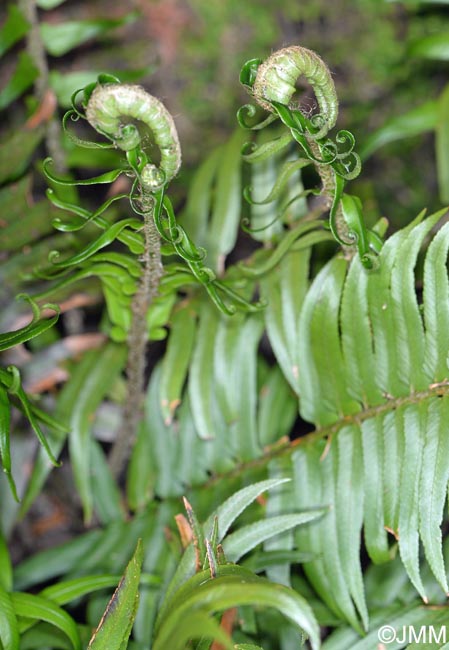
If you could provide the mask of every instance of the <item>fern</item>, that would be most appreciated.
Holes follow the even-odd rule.
[[[238,476],[252,468],[294,478],[270,508],[270,515],[279,515],[287,508],[301,511],[321,506],[331,506],[327,515],[312,525],[297,530],[289,548],[298,548],[312,559],[304,564],[304,571],[319,596],[339,619],[348,621],[359,633],[368,628],[369,620],[360,561],[362,528],[368,554],[375,563],[390,562],[398,547],[401,562],[425,603],[429,600],[420,573],[420,542],[431,571],[443,590],[447,591],[445,564],[443,560],[441,526],[449,476],[447,461],[447,327],[449,288],[446,266],[449,232],[447,223],[434,235],[424,257],[422,304],[415,290],[415,268],[421,247],[443,215],[444,210],[423,220],[422,214],[411,224],[388,239],[380,255],[379,271],[367,272],[356,257],[349,262],[337,255],[321,270],[309,288],[298,292],[297,277],[306,277],[308,253],[293,250],[282,260],[278,270],[284,278],[282,307],[285,313],[296,313],[296,317],[280,319],[283,329],[275,326],[269,308],[265,314],[270,341],[289,382],[297,391],[301,416],[315,425],[317,430],[292,443],[264,451],[259,437],[251,447],[251,409],[262,410],[263,398],[244,378],[249,397],[238,403],[239,388],[233,379],[222,388],[217,378],[231,361],[228,349],[240,350],[238,371],[243,379],[245,363],[254,364],[254,350],[239,348],[238,340],[249,341],[245,327],[258,327],[259,315],[244,315],[240,324],[221,317],[207,305],[201,313],[185,397],[175,427],[164,434],[162,415],[155,421],[155,412],[161,409],[160,373],[154,374],[149,392],[148,425],[142,430],[130,471],[131,501],[137,506],[137,494],[156,492],[160,496],[183,492],[188,485],[201,485],[210,471]],[[159,439],[159,447],[152,461],[152,470],[142,471],[143,444],[154,450]],[[276,421],[264,443],[277,441],[281,432]],[[158,477],[152,486],[135,483],[141,475]],[[202,334],[202,325],[216,343],[213,350]],[[283,381],[281,392],[293,399],[287,383]],[[232,346],[220,346],[221,338],[232,340]],[[175,475],[179,481],[177,489],[169,477]],[[290,308],[300,300],[301,306],[294,312]],[[198,382],[199,378],[208,385],[207,391]],[[279,286],[272,278],[272,291]],[[292,426],[292,413],[285,430]]]
[[[446,572],[441,547],[441,529],[449,472],[445,459],[447,451],[447,317],[448,283],[446,267],[449,229],[446,225],[435,235],[425,256],[422,305],[417,300],[414,271],[420,247],[443,214],[444,210],[422,221],[422,214],[409,226],[388,239],[380,255],[380,267],[377,273],[365,273],[356,258],[350,264],[337,256],[325,266],[314,281],[305,297],[297,324],[297,336],[287,348],[298,369],[296,385],[302,417],[316,425],[318,430],[290,446],[291,466],[285,471],[293,475],[295,488],[289,497],[299,509],[324,504],[332,506],[329,515],[315,526],[297,532],[297,547],[318,557],[305,565],[304,569],[315,589],[334,612],[360,629],[359,616],[365,628],[368,623],[360,562],[360,537],[363,526],[366,549],[374,562],[385,562],[392,558],[397,544],[402,561],[413,584],[427,603],[426,591],[420,576],[420,541],[430,567],[443,590],[447,592]],[[271,330],[275,352],[279,346],[279,333]]]
[[[81,208],[66,179],[49,173],[50,180],[66,189],[51,193],[57,228],[73,232],[51,239],[39,205],[28,212],[22,233],[9,216],[3,248],[14,251],[33,240],[31,230],[36,226],[40,240],[31,256],[39,268],[39,297],[54,292],[70,298],[74,281],[92,292],[90,276],[100,276],[110,318],[104,329],[115,340],[83,355],[57,399],[56,420],[69,421],[70,433],[53,425],[47,440],[56,457],[68,441],[70,462],[86,522],[98,521],[100,527],[21,563],[14,572],[15,591],[60,579],[37,594],[13,593],[11,561],[0,538],[0,646],[65,647],[124,648],[133,629],[130,647],[211,647],[211,638],[230,648],[225,619],[234,604],[240,607],[231,622],[238,648],[255,648],[254,643],[285,650],[305,644],[301,630],[307,632],[313,648],[319,648],[318,623],[332,629],[323,645],[326,650],[367,649],[381,643],[380,626],[445,625],[448,545],[442,534],[449,473],[446,423],[448,419],[449,280],[447,275],[448,223],[437,230],[443,211],[424,219],[424,214],[381,244],[386,225],[382,219],[372,230],[365,227],[360,200],[342,190],[361,171],[353,136],[346,131],[327,136],[337,117],[337,102],[330,73],[315,53],[293,46],[262,63],[254,59],[245,66],[242,80],[258,104],[273,114],[261,123],[247,106],[244,123],[254,130],[279,117],[278,129],[251,138],[239,130],[200,167],[178,225],[170,202],[158,195],[156,220],[169,260],[161,294],[142,322],[142,340],[168,337],[166,353],[151,374],[143,415],[126,478],[126,505],[92,428],[99,404],[123,391],[124,339],[130,325],[129,309],[141,272],[138,260],[119,251],[124,243],[133,255],[143,251],[138,220],[118,221],[110,198],[95,212]],[[193,240],[208,248],[208,278],[242,306],[260,297],[266,309],[226,316],[193,284],[192,265],[180,266],[173,253],[205,270]],[[119,22],[100,21],[62,26],[72,34],[81,27],[79,41],[58,42],[58,26],[43,25],[53,56],[86,39],[89,27],[106,34]],[[290,103],[299,71],[314,84],[321,114],[307,118]],[[21,509],[24,514],[41,490],[51,468],[41,448],[26,489]],[[24,329],[1,336],[6,348],[49,330],[57,319],[41,320],[36,306],[36,319]],[[3,390],[0,452],[10,485],[9,395]],[[232,265],[228,259],[237,242],[239,222],[259,247],[249,258]],[[43,127],[23,145],[22,158],[1,179],[21,178],[32,150],[44,135]],[[60,606],[87,595],[86,621],[78,625]],[[118,161],[115,153],[84,159],[71,150],[67,163],[89,166]],[[14,7],[8,12],[17,44],[29,28]],[[303,184],[302,168],[313,164],[323,185],[321,191]],[[115,585],[137,543],[137,549],[112,600],[94,591]],[[312,431],[291,442],[298,412]],[[12,403],[27,412],[28,401],[12,382]],[[129,158],[137,180],[143,175],[142,150]],[[1,271],[11,281],[20,263],[14,255]],[[343,246],[323,267],[330,240]],[[31,181],[22,177],[16,188],[22,201]],[[2,199],[13,210],[13,188],[2,189]],[[187,519],[178,513],[180,496],[186,494]],[[48,425],[52,421],[34,406],[31,414]],[[287,70],[287,94],[282,93],[281,65]],[[360,559],[365,547],[371,563],[365,572]],[[62,105],[61,75],[52,77]],[[75,220],[63,222],[61,208],[75,214]],[[120,170],[92,179],[114,181]],[[89,242],[91,225],[105,231]],[[151,126],[159,127],[158,115],[149,112]],[[328,229],[319,218],[329,210]],[[261,605],[274,605],[274,611],[257,611]],[[255,575],[263,572],[276,586]],[[209,293],[213,286],[201,275]],[[216,613],[226,611],[220,625]],[[101,250],[114,243],[114,252]],[[77,232],[89,220],[85,233]]]

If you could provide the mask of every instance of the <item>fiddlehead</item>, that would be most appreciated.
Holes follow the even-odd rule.
[[[312,51],[299,46],[291,46],[274,53],[264,62],[258,59],[250,60],[243,66],[240,78],[258,104],[277,118],[288,128],[290,137],[300,145],[301,155],[307,162],[315,165],[322,182],[322,191],[329,213],[329,226],[336,240],[346,248],[356,245],[365,267],[373,268],[373,257],[378,251],[378,242],[373,246],[373,238],[366,236],[366,228],[361,226],[360,219],[347,219],[341,204],[345,182],[354,178],[361,172],[360,157],[354,152],[355,138],[348,130],[338,131],[334,141],[328,137],[328,133],[336,124],[338,113],[338,100],[330,71],[320,57]],[[296,89],[296,81],[303,75],[313,88],[320,112],[309,118],[294,106],[292,99]],[[238,114],[240,124],[246,128],[264,128],[266,121],[254,126],[247,126],[246,117],[255,115],[247,104]],[[278,140],[273,149],[285,144],[286,139]],[[258,160],[258,150],[252,150],[252,160]]]
[[[263,107],[270,112],[275,112],[270,102],[277,102],[284,105],[289,106],[296,89],[296,83],[299,77],[303,75],[314,89],[320,111],[319,118],[315,115],[314,122],[321,121],[322,124],[315,137],[322,137],[336,124],[338,113],[338,100],[334,84],[329,70],[322,60],[314,51],[298,46],[292,46],[275,52],[263,63],[258,67],[253,87],[254,96]]]
[[[159,168],[150,163],[145,163],[139,171],[142,183],[150,188],[155,189],[171,181],[178,173],[181,163],[181,150],[177,131],[172,117],[163,104],[140,87],[120,84],[96,85],[90,94],[86,107],[86,118],[97,131],[110,139],[115,146],[126,152],[134,150],[138,147],[146,154],[145,145],[149,135],[142,132],[142,128],[129,120],[134,120],[147,127],[160,151],[160,163]]]
[[[173,119],[163,104],[140,87],[120,84],[119,80],[109,75],[101,75],[96,83],[74,93],[72,97],[72,108],[63,118],[64,130],[77,145],[85,147],[117,147],[126,153],[127,167],[114,170],[93,178],[77,181],[59,179],[52,173],[49,158],[44,164],[44,170],[52,182],[67,185],[90,185],[98,183],[112,183],[123,173],[133,178],[131,192],[108,200],[94,212],[90,213],[78,206],[64,202],[49,189],[48,197],[58,207],[73,213],[80,218],[64,224],[59,220],[54,225],[60,230],[75,232],[91,222],[109,233],[108,237],[98,238],[104,245],[112,243],[111,234],[116,232],[116,238],[126,244],[133,253],[142,252],[144,248],[141,234],[135,231],[134,223],[130,220],[126,227],[111,231],[101,214],[118,198],[127,197],[134,212],[144,218],[151,206],[151,228],[155,227],[164,244],[162,254],[175,254],[181,257],[194,281],[202,285],[220,310],[227,314],[233,314],[237,309],[252,310],[261,308],[259,303],[253,304],[234,294],[226,285],[217,279],[213,271],[204,265],[205,251],[197,247],[176,219],[171,203],[166,194],[167,185],[176,176],[181,164],[181,148]],[[77,121],[84,118],[102,135],[110,140],[109,144],[85,141],[72,134],[68,128],[69,120]],[[66,267],[66,260],[58,261],[59,272]],[[84,111],[77,105],[82,95]],[[56,276],[52,271],[45,270],[46,275]],[[51,261],[55,261],[57,256],[53,253]],[[76,259],[84,257],[82,251]],[[91,245],[86,250],[94,251]],[[226,302],[219,294],[227,297]]]
[[[219,309],[229,315],[238,309],[247,310],[260,309],[260,304],[253,305],[234,292],[204,264],[205,251],[197,247],[177,220],[171,203],[166,193],[167,187],[179,171],[181,163],[181,148],[173,119],[162,103],[138,86],[123,85],[113,77],[102,75],[96,84],[92,84],[72,95],[72,108],[63,119],[64,129],[77,145],[87,147],[115,147],[125,153],[126,165],[96,177],[79,181],[60,179],[53,174],[48,159],[44,164],[44,170],[52,182],[64,185],[90,185],[113,182],[123,173],[132,179],[129,193],[108,200],[92,213],[62,200],[50,191],[48,196],[57,206],[75,215],[75,219],[67,224],[59,220],[55,225],[59,230],[77,232],[90,222],[102,229],[103,233],[74,255],[62,260],[56,250],[49,255],[50,268],[38,270],[37,275],[57,280],[53,288],[57,290],[83,278],[95,275],[101,278],[108,312],[112,323],[111,336],[121,341],[127,336],[129,351],[127,368],[128,394],[124,409],[123,428],[111,453],[110,464],[114,475],[120,475],[135,437],[144,390],[145,354],[149,334],[147,317],[149,309],[156,301],[169,305],[180,285],[174,284],[171,277],[164,283],[163,254],[180,256],[185,265],[179,274],[185,285],[185,278],[202,286]],[[68,123],[84,119],[99,133],[111,142],[105,144],[88,142],[70,134]],[[110,225],[104,215],[112,202],[127,197],[134,213],[143,219],[126,218]],[[118,239],[133,253],[141,256],[138,270],[132,257],[117,252],[107,253],[102,250]],[[78,104],[82,96],[82,109]]]

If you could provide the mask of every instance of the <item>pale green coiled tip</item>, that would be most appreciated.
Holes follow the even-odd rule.
[[[320,113],[325,121],[325,126],[320,131],[322,135],[335,125],[338,113],[338,100],[333,80],[329,69],[320,57],[313,51],[300,46],[290,46],[275,52],[258,67],[253,89],[253,94],[259,104],[272,113],[273,109],[269,102],[274,101],[289,106],[296,91],[296,84],[299,77],[304,76],[313,88],[319,107]]]
[[[146,126],[152,133],[154,140],[160,151],[160,169],[167,183],[178,173],[181,163],[181,150],[177,131],[172,116],[160,101],[148,93],[141,87],[136,85],[116,84],[105,84],[96,86],[90,97],[86,107],[86,118],[93,128],[110,138],[117,147],[125,151],[130,151],[140,145],[145,150],[145,143],[139,127],[139,123]],[[150,160],[152,152],[146,152]]]

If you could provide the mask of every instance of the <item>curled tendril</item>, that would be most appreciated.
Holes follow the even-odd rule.
[[[73,109],[66,112],[62,120],[62,126],[65,133],[70,140],[77,145],[84,148],[97,149],[110,149],[114,147],[114,145],[110,143],[100,143],[81,139],[71,132],[66,123],[70,120],[74,122],[78,121],[81,118],[86,119],[84,115],[77,109]]]
[[[363,218],[361,201],[358,197],[344,194],[341,200],[343,215],[348,227],[349,232],[353,239],[357,247],[362,265],[366,268],[371,270],[376,268],[377,258],[382,242],[379,236],[376,232],[370,231],[366,228]]]
[[[241,127],[248,130],[260,130],[264,128],[274,121],[275,121],[276,117],[275,115],[271,115],[265,118],[261,122],[254,124],[251,120],[251,118],[255,118],[257,114],[257,108],[252,104],[245,104],[238,110],[237,115],[237,119]]]
[[[353,152],[355,145],[355,137],[350,131],[346,130],[340,130],[336,135],[335,140],[338,145],[344,145],[348,144],[349,146],[345,149],[343,151],[339,151],[337,155],[338,158],[343,158]]]
[[[123,169],[117,169],[98,176],[87,179],[80,180],[66,179],[56,176],[50,171],[50,167],[54,164],[52,158],[46,158],[43,162],[43,170],[47,177],[56,184],[70,186],[82,186],[113,183],[125,170]]]

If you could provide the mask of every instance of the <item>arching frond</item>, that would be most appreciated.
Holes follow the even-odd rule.
[[[374,562],[386,562],[394,555],[396,543],[408,576],[426,603],[427,597],[420,573],[420,544],[437,581],[446,593],[448,588],[441,544],[441,527],[449,477],[448,394],[448,333],[447,320],[449,293],[446,259],[449,242],[449,224],[444,225],[433,238],[425,255],[422,301],[415,289],[415,271],[421,246],[441,217],[442,211],[423,220],[421,216],[387,241],[380,255],[380,266],[376,272],[365,272],[357,258],[350,262],[336,256],[318,274],[306,295],[297,324],[297,340],[287,350],[298,369],[297,384],[301,416],[318,427],[315,432],[293,444],[291,456],[291,470],[295,483],[290,497],[298,509],[328,505],[331,511],[321,522],[297,532],[296,543],[302,551],[315,553],[315,559],[305,565],[305,571],[317,592],[333,611],[359,628],[359,617],[366,629],[368,621],[360,562],[360,549],[362,528],[367,551]]]

